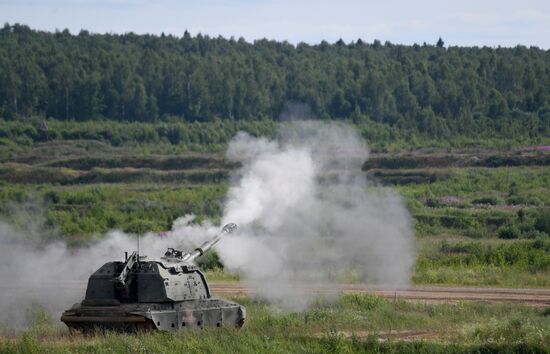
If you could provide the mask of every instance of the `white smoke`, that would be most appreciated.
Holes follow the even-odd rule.
[[[414,237],[411,218],[400,196],[391,189],[372,185],[361,171],[361,166],[368,157],[368,149],[350,127],[336,123],[294,122],[282,131],[278,141],[268,141],[264,138],[254,138],[241,132],[230,144],[226,157],[242,164],[229,191],[223,221],[240,224],[238,236],[228,238],[221,242],[218,251],[225,266],[230,270],[237,271],[259,295],[282,307],[296,309],[306,306],[312,298],[311,292],[305,291],[311,287],[332,285],[345,278],[347,274],[353,274],[362,282],[383,287],[402,287],[408,285],[414,260]]]
[[[236,222],[240,231],[223,239],[216,247],[222,261],[228,270],[238,272],[258,295],[283,308],[300,309],[307,306],[313,295],[307,289],[313,286],[330,286],[346,278],[346,274],[354,274],[358,281],[388,287],[400,287],[408,285],[414,260],[414,242],[411,218],[400,196],[390,189],[376,186],[369,182],[360,167],[368,157],[368,149],[352,129],[339,123],[290,123],[281,131],[277,140],[271,141],[239,133],[228,146],[227,158],[241,163],[242,167],[233,175],[221,223]],[[117,231],[110,232],[90,247],[74,250],[61,241],[47,243],[31,241],[40,238],[40,234],[24,235],[6,223],[0,223],[0,326],[20,327],[26,325],[26,310],[33,304],[41,305],[58,318],[62,311],[83,298],[88,277],[105,262],[123,259],[124,252],[136,249],[136,237]],[[172,230],[163,234],[147,233],[141,239],[142,254],[158,257],[169,247],[192,249],[219,232],[220,227],[207,221],[200,225],[193,222],[193,216],[184,216],[174,222]]]
[[[40,239],[41,235],[18,230],[4,222],[0,222],[0,333],[24,328],[32,321],[30,310],[37,307],[47,310],[56,322],[62,312],[84,298],[88,277],[105,262],[124,259],[124,252],[136,250],[136,235],[131,235],[118,231],[111,231],[100,240],[85,248],[76,249],[68,248],[63,241],[56,241],[43,244]],[[190,248],[199,244],[204,240],[215,235],[219,230],[208,222],[198,225],[193,225],[193,216],[189,215],[176,220],[171,231],[161,234],[149,232],[141,237],[140,246],[142,253],[156,257],[162,256],[168,247],[186,246]]]

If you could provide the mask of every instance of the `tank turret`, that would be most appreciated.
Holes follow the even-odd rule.
[[[224,300],[212,298],[205,276],[193,262],[217,243],[226,234],[230,234],[238,227],[232,223],[224,226],[220,233],[191,252],[184,252],[170,247],[159,260],[149,259],[134,252],[123,261],[115,261],[106,263],[90,276],[84,300],[63,313],[61,320],[72,329],[88,330],[95,327],[124,330],[141,328],[148,329],[174,330],[210,326],[243,326],[246,315],[244,307]]]

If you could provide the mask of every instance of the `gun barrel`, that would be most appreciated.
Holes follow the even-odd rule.
[[[202,255],[210,249],[221,240],[221,239],[225,234],[229,234],[233,232],[237,229],[237,225],[234,223],[228,223],[223,227],[221,232],[215,237],[211,240],[205,242],[200,246],[196,248],[194,252],[189,254],[185,258],[184,256],[184,261],[188,261],[190,262],[194,260],[198,257]]]

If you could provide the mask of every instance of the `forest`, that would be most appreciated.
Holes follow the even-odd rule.
[[[214,37],[186,32],[181,35],[94,34],[84,30],[75,35],[65,30],[53,33],[33,30],[22,24],[5,24],[0,30],[0,116],[3,121],[22,121],[37,117],[65,121],[167,122],[189,123],[271,121],[281,121],[296,118],[333,119],[347,120],[357,125],[371,125],[409,135],[441,139],[458,137],[541,138],[550,136],[550,51],[532,47],[517,46],[513,48],[467,47],[446,47],[442,39],[433,44],[400,45],[376,40],[370,44],[362,41],[310,44],[294,44],[263,39],[250,43],[242,39]]]

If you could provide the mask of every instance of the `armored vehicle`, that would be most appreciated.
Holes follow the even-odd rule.
[[[193,261],[211,248],[226,234],[233,232],[237,226],[231,223],[224,226],[221,232],[211,240],[206,242],[192,252],[188,253],[171,248],[158,260],[149,260],[135,251],[123,261],[115,261],[106,263],[90,276],[84,300],[63,313],[61,319],[69,328],[86,332],[97,328],[127,331],[154,329],[171,331],[194,328],[230,326],[242,327],[246,317],[245,308],[238,304],[220,299],[212,298],[205,276]]]

